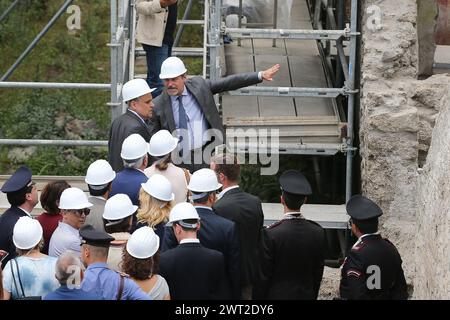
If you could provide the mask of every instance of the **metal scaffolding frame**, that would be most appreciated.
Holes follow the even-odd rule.
[[[350,23],[344,29],[344,0],[307,0],[312,17],[314,30],[275,29],[228,28],[223,24],[224,18],[221,11],[222,7],[222,0],[211,0],[212,4],[209,11],[210,21],[208,35],[208,43],[210,67],[210,79],[220,79],[221,67],[219,49],[221,45],[222,36],[226,35],[235,39],[281,39],[314,40],[319,44],[319,51],[327,66],[326,74],[330,88],[256,87],[249,87],[229,92],[233,95],[243,95],[289,97],[308,96],[306,97],[334,98],[342,96],[347,98],[347,132],[344,144],[340,151],[346,153],[346,201],[352,196],[352,173],[353,157],[355,149],[353,145],[354,135],[353,129],[355,100],[355,96],[359,91],[355,86],[356,50],[357,38],[360,34],[357,30],[358,6],[358,0],[351,0],[351,16]],[[334,71],[330,62],[331,40],[336,43],[336,67]],[[343,43],[344,39],[350,42],[349,62],[345,54]],[[237,16],[242,17],[242,0],[240,0],[240,11]],[[335,7],[337,12],[337,23],[334,12]],[[286,153],[302,153],[295,150]]]
[[[351,0],[351,23],[344,28],[344,0],[307,0],[312,13],[314,30],[300,30],[276,29],[276,11],[272,25],[273,29],[228,28],[224,26],[222,0],[204,0],[205,8],[204,20],[187,20],[194,0],[189,0],[183,19],[179,21],[180,27],[176,36],[178,45],[185,24],[204,25],[204,48],[185,48],[179,51],[191,56],[204,55],[203,75],[215,80],[221,77],[221,68],[220,53],[223,35],[228,35],[238,39],[248,38],[314,40],[318,42],[323,59],[327,62],[329,75],[334,85],[344,82],[341,87],[318,88],[254,87],[249,87],[229,92],[234,95],[247,95],[289,97],[301,97],[299,96],[334,98],[342,96],[347,98],[348,115],[347,122],[347,137],[343,148],[339,151],[346,152],[346,200],[351,196],[352,166],[354,149],[353,145],[354,135],[353,129],[355,97],[358,91],[355,85],[356,49],[358,32],[357,27],[358,0]],[[23,52],[11,68],[5,74],[0,82],[0,88],[42,88],[65,89],[95,89],[111,91],[111,100],[108,104],[111,108],[112,121],[126,110],[121,100],[122,84],[134,76],[134,61],[135,55],[143,54],[134,49],[136,19],[135,0],[111,0],[111,21],[110,26],[111,36],[109,45],[111,54],[111,84],[85,83],[50,83],[28,82],[4,82],[12,73],[70,4],[73,0],[66,0],[50,21]],[[107,141],[55,140],[0,139],[0,145],[74,145],[105,146]],[[334,72],[330,61],[331,41],[336,42],[336,66]],[[343,40],[350,40],[349,62],[344,51]],[[2,20],[17,6],[17,0],[0,16]],[[334,8],[336,8],[337,22],[335,18]],[[240,0],[240,10],[242,10],[242,0]]]
[[[130,70],[134,70],[134,57],[130,58],[131,54],[134,54],[134,30],[135,20],[134,0],[110,0],[110,7],[111,16],[110,29],[110,43],[106,44],[110,47],[111,63],[111,83],[64,83],[42,82],[13,82],[5,81],[21,63],[54,24],[57,20],[66,10],[73,0],[66,0],[49,22],[22,53],[15,62],[3,76],[0,82],[0,88],[55,89],[86,89],[107,90],[111,90],[111,100],[107,105],[111,106],[111,110],[112,120],[121,115],[125,108],[122,103],[121,92],[122,84],[130,79]],[[70,146],[107,146],[107,141],[103,140],[72,140],[0,139],[0,145],[47,145]],[[19,1],[14,1],[1,16],[2,20],[7,17]]]

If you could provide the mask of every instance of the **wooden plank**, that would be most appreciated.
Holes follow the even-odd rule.
[[[253,43],[254,51],[255,55],[265,55],[282,56],[287,54],[286,49],[285,43],[283,39],[280,39],[276,41],[276,47],[272,46],[273,42],[272,39],[253,39]]]
[[[324,73],[322,64],[319,56],[311,56],[306,55],[302,56],[290,56],[288,57],[293,86],[298,87],[309,87],[326,88],[327,86]]]
[[[222,109],[223,123],[228,126],[228,118],[256,117],[260,116],[259,115],[259,111],[257,97],[245,96],[232,96],[228,94],[222,95]]]
[[[268,55],[255,55],[255,68],[257,71],[264,70],[278,63],[280,64],[280,69],[271,82],[267,81],[262,82],[257,86],[262,86],[279,87],[277,86],[286,87],[291,87],[291,81],[289,71],[288,61],[286,56]]]
[[[285,116],[296,116],[294,102],[292,98],[284,97],[258,97],[259,113],[261,117],[268,116],[284,115]]]
[[[224,45],[225,49],[225,53],[226,55],[230,54],[235,55],[252,55],[253,53],[253,47],[252,40],[250,39],[242,39],[241,42],[241,46],[237,45],[238,40],[234,40],[230,43]]]
[[[226,64],[227,70],[227,74],[231,75],[232,74],[246,72],[254,72],[255,70],[254,60],[252,55],[246,54],[226,54],[225,57]]]
[[[305,97],[301,98],[295,98],[296,104],[296,108],[298,116],[304,117],[305,116],[330,116],[335,117],[336,121],[338,120],[338,116],[335,112],[335,110],[333,107],[332,100],[328,98],[314,98]]]
[[[244,117],[228,118],[227,124],[231,126],[253,126],[272,125],[285,126],[308,125],[323,125],[330,124],[335,125],[339,123],[334,116],[324,117],[306,117],[298,118],[300,117],[278,116],[273,117]]]
[[[286,56],[260,55],[255,55],[255,64],[256,70],[263,70],[277,63],[280,63],[280,69],[271,82],[265,81],[258,86],[272,86],[291,87],[291,81],[289,73],[289,69]],[[270,116],[296,116],[294,103],[292,98],[286,97],[258,97],[259,110],[259,114],[261,117]]]

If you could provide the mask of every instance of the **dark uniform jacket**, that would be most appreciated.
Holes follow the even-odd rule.
[[[323,228],[316,223],[302,218],[295,218],[280,221],[270,226],[264,230],[264,238],[260,252],[260,261],[261,267],[259,277],[254,286],[253,297],[256,299],[268,299],[272,300],[279,299],[317,299],[318,294],[323,274],[325,250],[326,250],[325,235]]]
[[[203,246],[207,248],[219,251],[224,255],[226,272],[228,281],[232,290],[232,299],[240,299],[240,294],[241,290],[240,283],[240,268],[239,241],[234,222],[219,216],[211,210],[204,208],[196,208],[197,211],[201,220],[201,226],[197,234],[198,238]],[[167,228],[163,235],[165,235],[161,246],[163,251],[176,247],[178,243],[173,232],[173,228]]]
[[[122,193],[128,195],[130,199],[133,204],[139,206],[139,192],[141,188],[141,183],[144,183],[148,181],[148,177],[141,171],[137,169],[127,168],[118,173],[115,178],[112,182],[111,191],[109,195],[109,198],[117,194]],[[137,222],[136,217],[136,213],[133,216],[132,231],[134,231]]]
[[[376,300],[381,299],[385,300],[390,299],[407,299],[407,294],[406,283],[402,267],[402,260],[395,246],[386,239],[383,239],[378,233],[364,236],[353,246],[345,260],[341,272],[340,293],[341,299],[363,299]],[[378,273],[377,268],[379,271],[379,287],[377,290],[377,279]]]
[[[27,214],[22,210],[18,207],[14,206],[5,211],[0,217],[0,249],[5,251],[10,254],[3,260],[2,265],[2,270],[7,262],[11,259],[15,258],[17,254],[16,253],[16,248],[13,242],[13,230],[14,226],[20,217],[27,216]]]
[[[241,273],[241,287],[251,285],[257,268],[257,250],[259,246],[260,237],[264,218],[260,199],[254,196],[244,192],[239,187],[228,191],[216,202],[213,208],[218,215],[235,222],[238,233],[240,249]]]
[[[141,135],[145,141],[149,142],[151,137],[151,132],[150,127],[146,124],[135,114],[128,109],[124,114],[114,120],[111,127],[109,136],[108,147],[108,160],[114,171],[118,172],[123,169],[123,161],[120,155],[123,141],[130,135],[135,133]]]
[[[162,253],[160,259],[160,274],[167,282],[170,289],[171,300],[207,300],[230,299],[230,293],[227,287],[223,254],[215,250],[208,249],[204,247],[199,243],[185,243]]]

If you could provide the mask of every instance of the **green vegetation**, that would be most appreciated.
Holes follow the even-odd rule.
[[[107,139],[110,121],[109,107],[105,104],[109,101],[110,93],[106,91],[88,90],[62,90],[2,89],[0,93],[0,138],[35,139]],[[109,63],[109,50],[106,44],[109,40],[109,1],[73,1],[82,9],[81,30],[70,35],[65,24],[68,14],[64,14],[47,33],[29,55],[10,77],[7,81],[67,82],[104,83],[110,82]],[[68,147],[52,147],[44,146],[26,148],[31,151],[27,157],[15,156],[16,146],[1,146],[0,151],[0,172],[4,174],[13,171],[19,164],[27,164],[36,174],[75,175],[84,174],[88,164],[95,158],[106,158],[106,148]],[[0,74],[4,74],[21,53],[48,22],[64,1],[29,0],[21,2],[0,26]],[[0,0],[0,12],[4,11],[11,1]],[[77,129],[72,133],[71,128]]]
[[[111,119],[110,108],[105,104],[110,101],[110,91],[86,90],[60,90],[0,89],[0,138],[23,139],[72,139],[107,140]],[[109,42],[110,32],[110,1],[98,1],[76,0],[72,2],[81,8],[81,29],[72,35],[67,31],[66,20],[70,15],[64,14],[50,30],[7,81],[110,83],[110,63],[109,48],[105,45]],[[96,147],[71,147],[49,146],[26,147],[20,146],[0,146],[0,174],[12,173],[19,165],[25,164],[31,168],[34,174],[45,175],[84,175],[89,164],[94,160],[107,157],[107,149]],[[3,75],[64,2],[63,0],[23,0],[0,26],[0,74]],[[280,193],[277,176],[261,176],[259,167],[255,165],[243,165],[241,186],[249,192],[259,196],[263,201],[278,202]],[[318,189],[310,157],[294,156],[280,156],[280,172],[294,168],[302,171],[312,183],[316,194]],[[203,40],[203,30],[198,26],[186,26],[179,46],[200,47]],[[342,186],[331,186],[326,181],[322,181],[322,194],[320,199],[311,198],[315,202],[340,202],[338,189],[343,190]],[[190,74],[202,74],[202,58],[184,58]],[[320,165],[326,177],[328,169],[343,159],[321,158]],[[202,19],[203,2],[197,1],[189,19]],[[4,12],[13,0],[0,0],[0,13]],[[187,1],[182,1],[179,11],[180,19]]]

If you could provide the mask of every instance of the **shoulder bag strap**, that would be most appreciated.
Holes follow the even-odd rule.
[[[19,282],[21,290],[21,297],[24,298],[26,297],[24,291],[20,276],[19,266],[18,265],[17,258],[14,258],[13,260],[15,264],[17,272],[17,275]],[[11,268],[11,273],[12,271],[14,281],[16,288],[18,294],[20,294],[18,290],[16,282],[14,276],[13,268]]]
[[[120,274],[119,273],[120,279],[119,289],[118,291],[117,300],[121,300],[123,292],[124,286],[124,276],[123,276]]]

